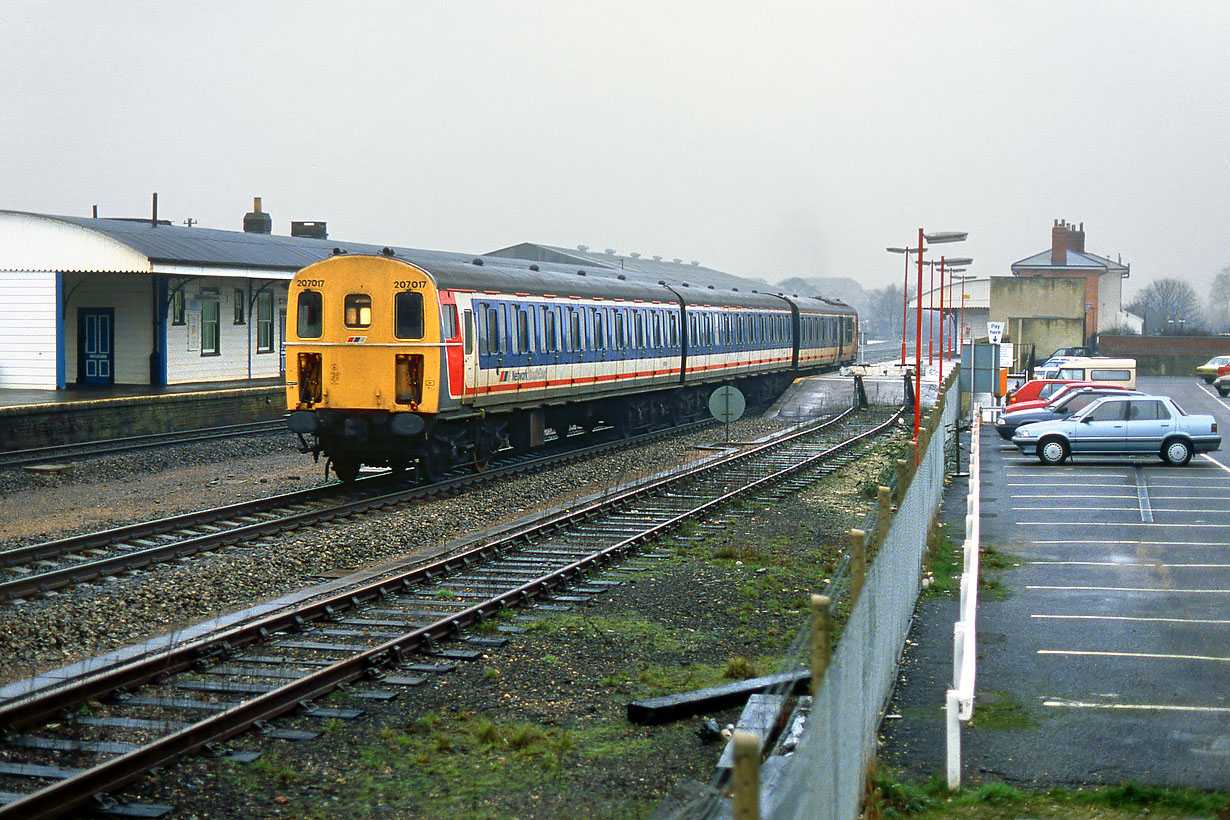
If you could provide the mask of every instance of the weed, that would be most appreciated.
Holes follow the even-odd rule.
[[[989,695],[980,695],[977,700],[971,724],[980,728],[994,730],[1005,730],[1034,728],[1037,724],[1037,720],[1013,694],[1005,692],[996,692]]]
[[[736,656],[728,661],[723,677],[731,679],[742,680],[753,678],[757,676],[757,671],[754,665],[745,658],[741,656]]]

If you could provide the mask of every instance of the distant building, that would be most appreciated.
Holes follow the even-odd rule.
[[[1141,327],[1141,318],[1122,310],[1122,280],[1130,276],[1130,266],[1086,251],[1083,223],[1078,226],[1056,219],[1052,228],[1050,249],[1018,261],[1011,266],[1012,275],[1019,277],[1079,278],[1083,281],[1084,292],[1082,341],[1089,344],[1096,334],[1127,326],[1139,331]]]

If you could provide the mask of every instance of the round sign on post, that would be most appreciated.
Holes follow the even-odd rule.
[[[733,421],[739,419],[745,410],[746,404],[743,394],[735,387],[727,385],[717,388],[711,395],[708,406],[712,415],[726,425],[726,441],[729,442],[729,424]]]

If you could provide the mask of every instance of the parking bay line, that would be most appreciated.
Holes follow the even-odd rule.
[[[1136,522],[1109,522],[1087,521],[1073,521],[1059,522],[1053,520],[1049,521],[1019,521],[1014,523],[1018,526],[1026,527],[1069,526],[1075,525],[1085,527],[1097,527],[1101,526],[1121,528],[1129,526],[1135,526]],[[1211,525],[1203,522],[1191,523],[1174,523],[1148,522],[1148,526],[1152,528],[1173,527],[1197,527],[1206,529]],[[1147,522],[1139,522],[1143,525]]]
[[[1092,615],[1057,614],[1031,614],[1030,618],[1058,620],[1089,620],[1155,623],[1173,623],[1216,626],[1230,624],[1230,619],[1202,619],[1124,616]]]
[[[1203,594],[1230,595],[1230,589],[1199,589],[1163,588],[1092,586],[1031,585],[1027,585],[1026,590],[1069,591],[1078,592],[1091,591],[1179,594],[1199,595]]]
[[[1012,509],[1019,512],[1064,511],[1072,511],[1087,510],[1091,512],[1133,512],[1139,509],[1147,509],[1152,513],[1222,514],[1227,512],[1226,507],[1218,507],[1202,509],[1189,507],[1179,508],[1160,508],[1152,506],[1145,497],[1136,504],[1122,507],[1102,506],[1095,507],[1086,505],[1065,507],[1049,505],[1037,506],[1013,506]],[[1147,520],[1141,523],[1155,523]]]
[[[1110,657],[1155,660],[1185,660],[1204,661],[1220,663],[1230,663],[1230,657],[1150,653],[1137,653],[1102,651],[1056,650],[1038,650],[1037,655],[1054,655],[1092,657]]]
[[[1126,543],[1130,543],[1146,547],[1154,546],[1163,547],[1202,547],[1223,548],[1230,547],[1230,542],[1204,542],[1182,541],[1149,541],[1134,539],[1127,541],[1120,539],[1050,539],[1040,540],[1034,539],[1030,543],[1040,545],[1054,544],[1073,545],[1122,545]]]
[[[1026,561],[1022,562],[1031,565],[1054,566],[1087,566],[1117,568],[1169,568],[1192,569],[1223,569],[1230,568],[1230,563],[1148,563],[1135,561],[1129,562],[1060,561]]]
[[[1042,706],[1056,708],[1123,710],[1152,711],[1165,712],[1169,711],[1208,714],[1230,714],[1230,707],[1173,705],[1167,704],[1131,704],[1121,703],[1117,704],[1059,700],[1048,700],[1043,702]]]

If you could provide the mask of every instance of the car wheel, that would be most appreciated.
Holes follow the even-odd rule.
[[[1052,437],[1040,441],[1037,447],[1038,458],[1043,464],[1052,465],[1062,464],[1068,458],[1069,450],[1067,442],[1060,438]]]
[[[1165,442],[1162,447],[1161,458],[1168,464],[1174,466],[1181,466],[1185,465],[1190,461],[1192,454],[1192,449],[1189,443],[1181,439],[1172,439]]]
[[[1217,386],[1218,393],[1223,397],[1230,395],[1230,386]]]
[[[1206,384],[1212,384],[1216,377],[1215,376],[1211,377],[1207,376],[1205,376],[1201,378],[1203,378]]]

